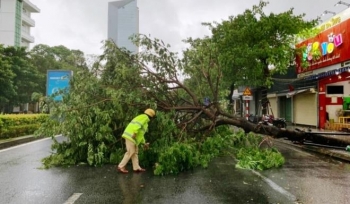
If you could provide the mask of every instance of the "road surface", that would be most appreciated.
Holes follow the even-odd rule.
[[[50,148],[51,140],[45,139],[11,148],[0,150],[0,204],[54,204],[73,203],[77,204],[96,203],[150,203],[154,204],[171,203],[177,204],[234,203],[252,203],[256,204],[275,203],[303,203],[307,204],[338,203],[348,203],[350,188],[350,164],[344,163],[308,153],[284,144],[276,144],[286,158],[286,163],[283,168],[260,172],[240,169],[236,169],[234,159],[227,157],[215,159],[207,169],[198,168],[193,171],[169,176],[154,176],[150,170],[142,174],[130,173],[126,175],[117,173],[114,165],[108,165],[101,167],[74,166],[67,168],[52,168],[48,170],[41,169],[41,159],[50,154]]]

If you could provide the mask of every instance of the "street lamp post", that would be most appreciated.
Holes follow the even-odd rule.
[[[322,13],[322,17],[323,16],[327,14],[331,14],[336,15],[336,12],[331,11],[327,10],[326,10]]]
[[[350,7],[350,4],[343,1],[341,1],[337,2],[334,6],[343,5]]]

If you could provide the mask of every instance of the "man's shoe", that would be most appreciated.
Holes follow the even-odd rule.
[[[124,168],[121,168],[117,167],[117,171],[121,173],[125,174],[129,173],[127,172],[129,171]]]
[[[145,172],[147,170],[145,169],[141,168],[133,171],[138,173],[142,172]]]

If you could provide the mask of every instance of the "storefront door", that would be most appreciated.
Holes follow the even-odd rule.
[[[287,120],[285,121],[291,122],[292,118],[292,103],[291,98],[288,98],[285,96],[281,97],[279,99],[280,104],[279,109],[280,116],[278,117],[284,118]]]

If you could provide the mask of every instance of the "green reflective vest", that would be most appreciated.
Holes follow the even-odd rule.
[[[137,145],[141,144],[145,144],[145,140],[144,135],[147,131],[148,129],[148,122],[150,121],[149,117],[145,114],[141,114],[137,116],[128,124],[122,136],[124,138],[129,140],[133,142]],[[136,136],[136,138],[134,140],[132,137],[134,133]]]

